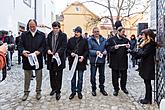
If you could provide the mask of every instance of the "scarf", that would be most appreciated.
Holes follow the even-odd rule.
[[[58,33],[54,33],[53,31],[52,36],[52,51],[54,55],[56,51],[56,49],[57,39],[59,34]]]

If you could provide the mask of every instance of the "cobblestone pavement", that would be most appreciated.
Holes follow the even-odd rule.
[[[27,100],[23,102],[21,99],[23,95],[23,83],[24,83],[23,79],[24,75],[23,76],[23,71],[20,64],[19,66],[16,62],[17,56],[16,58],[16,53],[14,53],[14,59],[12,68],[8,73],[6,80],[0,83],[0,110],[158,110],[157,104],[155,102],[151,105],[144,105],[140,104],[138,100],[143,97],[144,93],[144,87],[143,80],[139,77],[137,71],[136,73],[135,68],[131,69],[128,70],[128,74],[127,89],[129,90],[129,94],[127,95],[125,94],[121,91],[119,91],[119,95],[116,97],[112,95],[113,91],[111,75],[111,71],[108,66],[107,64],[106,67],[106,71],[105,73],[106,77],[105,88],[109,95],[107,96],[103,96],[99,91],[99,89],[97,89],[97,96],[93,97],[91,93],[91,86],[89,78],[90,78],[89,65],[87,71],[86,70],[84,74],[83,95],[83,99],[79,100],[77,96],[73,99],[69,101],[69,96],[71,92],[70,89],[70,83],[69,79],[70,75],[68,71],[68,67],[64,70],[63,79],[62,94],[61,92],[62,98],[58,101],[57,102],[55,96],[49,96],[50,91],[51,91],[49,83],[49,75],[47,70],[46,69],[46,65],[43,71],[42,95],[42,98],[38,101],[36,100],[35,95],[35,79],[31,81],[31,85],[30,90],[31,91]],[[97,86],[98,84],[98,74],[97,76]]]

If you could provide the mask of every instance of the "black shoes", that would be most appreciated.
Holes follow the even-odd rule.
[[[83,96],[82,93],[78,93],[78,98],[81,99],[82,99]]]
[[[125,94],[129,94],[128,90],[126,89],[122,89],[122,90]]]
[[[71,95],[69,97],[70,100],[73,99],[76,94],[77,93],[71,93]]]
[[[100,90],[100,91],[104,96],[108,96],[107,92],[104,90]]]
[[[141,104],[152,104],[152,100],[142,99],[140,101]]]
[[[61,97],[60,93],[57,93],[56,96],[56,100],[59,100]]]
[[[96,91],[92,91],[92,95],[95,96],[96,96]]]
[[[56,92],[57,91],[53,90],[50,92],[50,96],[53,96]]]
[[[114,91],[113,94],[114,96],[118,96],[118,91]]]
[[[56,91],[57,90],[53,90],[50,92],[50,96],[53,96],[55,93],[56,93],[56,99],[57,100],[59,100],[61,97],[60,93],[58,93],[57,94]]]

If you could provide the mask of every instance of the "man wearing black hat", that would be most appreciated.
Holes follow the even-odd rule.
[[[119,88],[119,84],[118,80],[120,76],[121,79],[120,82],[120,86],[122,90],[125,94],[128,94],[128,92],[126,88],[127,77],[128,61],[128,57],[127,55],[128,51],[127,53],[128,48],[130,48],[129,40],[125,37],[125,29],[121,26],[117,28],[117,34],[113,37],[111,37],[111,38],[107,40],[107,51],[110,55],[109,57],[110,61],[110,65],[109,66],[112,70],[112,83],[114,88],[114,92],[113,95],[116,96],[118,95],[118,91],[120,90]]]
[[[86,70],[87,59],[88,53],[88,44],[87,40],[82,37],[82,30],[80,26],[79,26],[74,29],[74,35],[75,33],[74,37],[70,38],[68,41],[67,47],[67,51],[69,63],[69,69],[72,70],[73,66],[76,66],[76,69],[72,72],[74,72],[74,74],[71,80],[71,90],[72,92],[69,98],[69,99],[73,99],[76,94],[77,91],[78,95],[78,98],[81,99],[83,98],[81,97],[83,97],[81,92],[82,92],[83,76],[84,70]],[[76,70],[78,73],[78,81],[76,86],[76,84]],[[77,65],[73,64],[73,63],[76,58],[78,58],[77,63]]]
[[[66,52],[67,46],[67,35],[60,30],[60,23],[55,21],[55,22],[52,23],[52,26],[53,30],[48,34],[47,41],[47,69],[49,70],[50,78],[50,83],[52,91],[51,90],[50,96],[54,95],[56,92],[56,100],[59,100],[61,96],[60,94],[61,92],[62,80],[63,70],[65,67]]]

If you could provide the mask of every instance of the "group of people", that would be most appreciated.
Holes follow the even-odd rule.
[[[113,95],[117,97],[120,89],[126,94],[129,93],[126,87],[127,80],[128,58],[127,54],[130,47],[129,41],[125,35],[125,29],[121,26],[117,27],[117,33],[112,37],[107,40],[101,35],[98,27],[94,27],[92,30],[92,35],[87,39],[82,37],[82,28],[78,25],[74,30],[74,36],[67,40],[67,35],[61,31],[61,27],[60,23],[56,21],[52,23],[52,31],[48,35],[46,39],[45,34],[38,30],[37,29],[37,24],[36,20],[30,19],[28,23],[29,30],[22,33],[20,42],[18,48],[22,56],[23,67],[24,73],[24,94],[21,101],[27,100],[30,91],[29,90],[30,82],[33,71],[35,71],[36,77],[36,98],[38,101],[41,97],[42,74],[43,64],[43,55],[46,50],[47,56],[47,69],[49,70],[51,91],[50,96],[56,95],[56,100],[59,100],[61,97],[61,93],[63,70],[65,67],[65,61],[68,57],[70,74],[72,74],[71,83],[71,93],[69,97],[70,100],[73,99],[77,92],[79,100],[83,98],[82,90],[83,84],[83,75],[86,68],[88,58],[90,62],[90,72],[91,92],[92,96],[97,96],[96,89],[96,74],[98,68],[99,78],[99,87],[100,91],[104,96],[108,96],[108,93],[106,92],[104,84],[105,80],[105,68],[106,56],[109,57],[109,66],[112,70],[112,83],[114,90]],[[139,58],[141,59],[140,70],[140,75],[144,80],[146,88],[146,93],[145,98],[140,101],[141,103],[146,104],[152,103],[152,89],[151,82],[154,78],[154,60],[156,45],[154,41],[154,33],[149,29],[145,29],[147,30],[142,31],[143,42],[139,46],[139,51],[132,51],[131,54],[138,59]],[[78,80],[75,79],[78,74]],[[119,77],[120,79],[120,88],[119,85]]]

